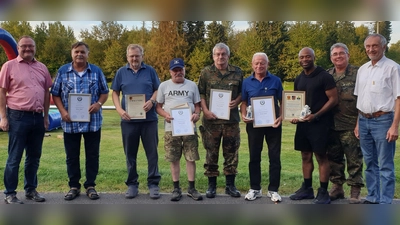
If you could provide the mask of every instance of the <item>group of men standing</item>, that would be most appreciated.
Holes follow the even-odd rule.
[[[160,197],[159,183],[161,178],[158,168],[158,114],[165,119],[164,149],[165,158],[170,164],[173,186],[171,201],[179,201],[182,196],[180,181],[180,158],[185,157],[188,183],[187,195],[195,200],[203,200],[202,196],[195,187],[196,162],[200,159],[198,149],[198,139],[196,123],[203,111],[202,124],[198,127],[206,153],[204,173],[208,180],[207,198],[215,198],[217,191],[217,179],[220,174],[218,163],[220,145],[224,159],[222,171],[225,176],[225,193],[233,197],[241,196],[235,185],[240,143],[240,117],[245,123],[248,136],[250,189],[244,198],[249,201],[262,197],[261,176],[261,155],[264,139],[268,145],[269,168],[269,183],[266,196],[276,203],[283,200],[278,193],[281,177],[282,101],[283,89],[281,79],[268,71],[269,62],[267,54],[260,52],[252,56],[252,74],[244,80],[241,68],[229,64],[230,50],[226,44],[218,42],[212,50],[213,64],[202,69],[197,85],[185,77],[185,64],[181,58],[173,58],[169,65],[171,79],[161,83],[154,68],[143,62],[144,49],[140,45],[132,44],[127,47],[126,55],[128,63],[117,71],[111,86],[113,102],[121,119],[121,132],[128,174],[125,183],[127,187],[125,198],[135,198],[139,192],[137,157],[140,142],[142,142],[148,165],[147,185],[150,197],[156,199]],[[400,66],[384,56],[387,41],[382,35],[372,34],[365,39],[364,46],[371,61],[358,68],[349,64],[349,51],[346,45],[338,42],[331,47],[331,60],[335,67],[326,70],[315,65],[315,53],[310,47],[302,48],[299,53],[299,62],[303,70],[294,83],[294,91],[305,91],[306,103],[312,112],[301,119],[292,119],[290,123],[297,124],[293,147],[301,153],[303,182],[300,189],[290,196],[291,200],[314,199],[315,204],[328,204],[333,200],[345,197],[343,186],[346,182],[350,187],[350,203],[361,203],[360,192],[364,184],[362,173],[364,160],[366,166],[365,175],[368,194],[364,203],[391,203],[394,195],[395,178],[393,161],[400,117]],[[108,96],[106,80],[100,68],[88,62],[89,46],[83,42],[77,42],[71,47],[72,62],[60,67],[53,83],[46,67],[34,59],[35,43],[32,38],[25,36],[18,41],[19,56],[15,59],[5,63],[0,73],[0,129],[9,132],[8,156],[4,177],[6,204],[23,203],[16,197],[19,163],[26,148],[25,177],[24,187],[26,198],[40,202],[46,199],[37,192],[37,176],[44,133],[48,125],[48,115],[50,92],[61,114],[70,191],[65,195],[64,200],[72,200],[80,195],[81,183],[79,161],[81,137],[83,136],[86,156],[86,180],[83,185],[89,198],[94,200],[100,197],[95,188],[95,181],[98,173],[102,118],[101,109]],[[276,119],[271,127],[254,127],[252,119],[247,117],[247,109],[253,97],[273,96]],[[183,105],[190,108],[194,134],[182,136],[172,136],[172,118],[170,109]],[[69,113],[69,94],[90,94],[90,122],[78,122],[71,119]],[[229,105],[230,115],[228,119],[222,119],[210,110],[211,89],[230,90],[231,98]],[[143,110],[145,117],[137,120],[127,113],[127,95],[144,94]],[[315,198],[312,186],[313,158],[314,154],[318,163],[320,187]],[[329,179],[334,184],[328,193]],[[347,180],[344,172],[346,162],[348,175]]]

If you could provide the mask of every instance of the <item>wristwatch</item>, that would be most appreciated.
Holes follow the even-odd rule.
[[[156,100],[150,99],[152,103],[152,104],[156,104],[158,102]]]
[[[101,106],[102,106],[102,104],[99,100],[97,103]]]

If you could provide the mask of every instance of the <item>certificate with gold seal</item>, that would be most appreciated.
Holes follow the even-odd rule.
[[[71,121],[76,122],[90,122],[90,117],[89,108],[91,104],[91,94],[73,93],[69,93],[68,100],[68,113],[71,120]]]
[[[230,118],[230,109],[229,104],[231,100],[232,91],[228,90],[211,89],[210,97],[209,110],[216,115],[218,119],[229,120]]]
[[[125,95],[125,107],[126,111],[132,120],[133,119],[146,119],[146,113],[143,107],[145,103],[145,94],[128,94],[130,95]]]
[[[283,119],[286,120],[299,119],[301,115],[301,113],[305,105],[305,91],[283,91],[282,100]]]

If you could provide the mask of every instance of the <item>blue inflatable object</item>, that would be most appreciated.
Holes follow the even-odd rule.
[[[59,111],[57,110],[49,110],[49,116],[48,114],[49,120],[49,125],[48,129],[49,131],[60,128],[61,126],[61,115]]]
[[[17,43],[10,33],[5,30],[1,28],[0,29],[0,45],[2,46],[6,53],[8,59],[10,60],[15,58],[18,56]]]

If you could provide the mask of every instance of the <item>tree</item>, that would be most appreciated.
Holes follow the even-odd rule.
[[[43,21],[41,24],[36,26],[35,29],[34,33],[34,37],[36,45],[36,57],[40,62],[43,54],[44,55],[47,53],[43,51],[45,50],[45,44],[48,38],[49,34],[48,35],[49,31],[47,26]]]
[[[285,75],[286,75],[282,80],[289,81],[293,81],[297,75],[301,72],[302,69],[299,65],[298,54],[301,49],[305,47],[310,47],[314,49],[317,60],[321,55],[321,50],[315,48],[317,41],[319,37],[319,27],[317,24],[307,21],[305,22],[296,22],[290,25],[288,29],[289,41],[285,42],[285,45],[279,57],[279,64],[281,65]]]
[[[285,45],[285,43],[289,38],[287,30],[287,23],[284,21],[254,21],[250,23],[250,27],[255,30],[257,35],[260,39],[262,44],[262,52],[265,52],[268,56],[270,62],[269,67],[270,72],[282,78],[283,79],[285,75],[284,70],[281,66],[279,62],[279,57]]]
[[[391,44],[390,47],[389,51],[387,51],[386,56],[391,59],[400,64],[400,41],[396,42],[395,44]]]
[[[254,27],[253,27],[246,30],[247,31],[238,32],[231,41],[235,43],[232,47],[232,49],[235,53],[233,57],[232,56],[230,60],[232,64],[240,67],[244,74],[247,78],[252,72],[251,62],[253,57],[254,53],[259,52],[263,52],[263,45],[262,38],[258,35]]]
[[[212,52],[213,47],[218,43],[222,42],[223,43],[227,44],[228,39],[226,35],[225,28],[224,26],[216,21],[212,21],[214,22],[209,23],[206,28],[207,28],[207,32],[206,47],[209,51],[210,52]],[[212,60],[212,53],[210,56]]]
[[[158,74],[161,81],[164,81],[170,78],[168,65],[170,60],[174,58],[181,58],[185,61],[185,51],[187,47],[187,43],[185,42],[183,36],[178,32],[179,24],[175,21],[161,21],[154,24],[154,28],[152,30],[151,40],[149,42],[147,46],[147,52],[145,55],[145,61],[149,64],[154,67]]]
[[[71,62],[72,58],[71,57],[71,45],[76,41],[72,27],[65,27],[62,23],[58,21],[58,22],[48,24],[48,37],[45,42],[43,51],[41,57],[41,61],[48,67],[50,74],[55,75],[57,71],[60,66],[66,63]]]
[[[112,80],[112,79],[115,75],[116,71],[124,64],[125,60],[124,61],[125,52],[123,48],[118,41],[114,40],[113,40],[110,47],[107,48],[105,52],[105,57],[104,61],[103,72],[108,80]]]
[[[190,71],[186,71],[186,78],[191,80],[197,83],[200,75],[201,70],[207,65],[209,65],[212,63],[209,56],[210,52],[203,46],[204,47],[197,46],[192,52],[187,62],[190,66]]]

